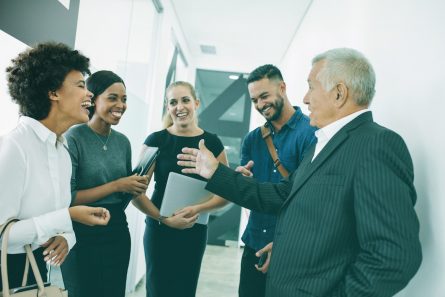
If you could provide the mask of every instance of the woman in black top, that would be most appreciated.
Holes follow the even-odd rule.
[[[195,296],[201,263],[207,240],[207,225],[199,224],[194,224],[199,214],[225,205],[227,201],[215,195],[208,201],[201,204],[186,207],[177,213],[190,219],[190,223],[184,226],[183,230],[173,229],[165,225],[161,216],[158,221],[147,216],[144,243],[147,269],[146,280],[147,297],[190,297]],[[168,87],[166,93],[166,100],[167,112],[164,119],[165,129],[151,134],[147,138],[144,143],[146,146],[159,147],[160,153],[156,161],[156,166],[154,172],[155,186],[152,201],[157,207],[161,207],[163,197],[169,173],[174,172],[181,174],[181,167],[177,165],[177,156],[183,147],[191,147],[198,148],[199,139],[205,139],[205,143],[220,162],[227,165],[227,160],[223,145],[217,136],[201,129],[197,124],[196,113],[199,103],[192,85],[186,82],[175,82]],[[189,175],[194,178],[204,180],[198,175]],[[177,199],[181,199],[180,192]]]

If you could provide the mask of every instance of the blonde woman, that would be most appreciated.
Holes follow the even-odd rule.
[[[199,214],[225,205],[227,201],[215,195],[207,202],[182,209],[178,214],[187,216],[191,221],[182,230],[174,229],[163,223],[165,219],[161,217],[157,220],[147,217],[144,239],[144,245],[147,265],[146,282],[147,296],[154,297],[168,296],[173,297],[190,297],[195,296],[202,258],[205,250],[207,239],[207,225],[199,224],[194,224]],[[147,138],[144,143],[146,146],[157,147],[161,150],[157,159],[154,174],[155,186],[152,201],[158,209],[161,205],[169,172],[181,173],[181,168],[177,164],[177,156],[183,147],[198,147],[199,139],[205,139],[205,143],[218,159],[222,163],[227,165],[227,160],[223,144],[217,136],[201,129],[197,123],[197,110],[200,103],[192,85],[186,82],[179,81],[172,84],[167,88],[165,102],[167,111],[164,120],[165,129],[151,134]],[[194,178],[203,179],[196,175],[190,175]],[[180,199],[180,192],[177,199]]]

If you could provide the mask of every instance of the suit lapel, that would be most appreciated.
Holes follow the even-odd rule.
[[[311,161],[315,151],[315,144],[310,152],[306,156],[298,168],[295,176],[292,189],[290,194],[287,199],[284,203],[282,207],[283,207],[294,197],[296,192],[301,188],[320,166],[330,157],[334,154],[336,150],[349,136],[349,131],[350,131],[367,122],[372,122],[372,112],[365,112],[354,119],[349,123],[339,130],[319,153],[316,157],[312,163]]]

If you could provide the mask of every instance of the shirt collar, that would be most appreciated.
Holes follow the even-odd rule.
[[[298,124],[298,122],[302,116],[302,112],[300,108],[298,106],[294,106],[295,112],[292,116],[283,126],[283,127],[287,126],[292,129],[296,129]],[[274,128],[271,122],[268,121],[267,124],[270,127],[274,130]]]
[[[289,120],[285,125],[289,126],[290,128],[295,129],[297,128],[297,125],[299,121],[302,116],[302,112],[301,110],[298,106],[294,106],[295,112]]]
[[[317,137],[317,141],[320,142],[326,142],[330,140],[337,132],[347,124],[360,115],[370,110],[368,109],[364,109],[353,113],[336,121],[335,121],[324,127],[315,131],[315,136]]]
[[[66,139],[62,136],[61,135],[58,139],[57,136],[54,132],[50,130],[40,122],[30,117],[25,116],[21,116],[19,120],[20,123],[26,126],[31,128],[36,134],[41,141],[44,142],[48,141],[50,143],[54,145],[56,145],[58,141],[65,145],[67,145],[67,143]]]

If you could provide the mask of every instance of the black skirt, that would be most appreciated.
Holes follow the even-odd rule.
[[[112,205],[101,205],[110,211],[111,219],[107,226],[88,226],[76,223],[73,224],[77,242],[62,266],[62,274],[66,288],[70,297],[125,297],[126,280],[130,254],[131,242],[125,213],[121,205],[114,204]]]
[[[146,286],[147,296],[152,297],[195,297],[196,291],[201,264],[207,241],[207,225],[195,224],[191,229],[179,230],[170,228],[164,225],[159,225],[157,221],[147,218],[144,239],[144,246],[146,262]]]

